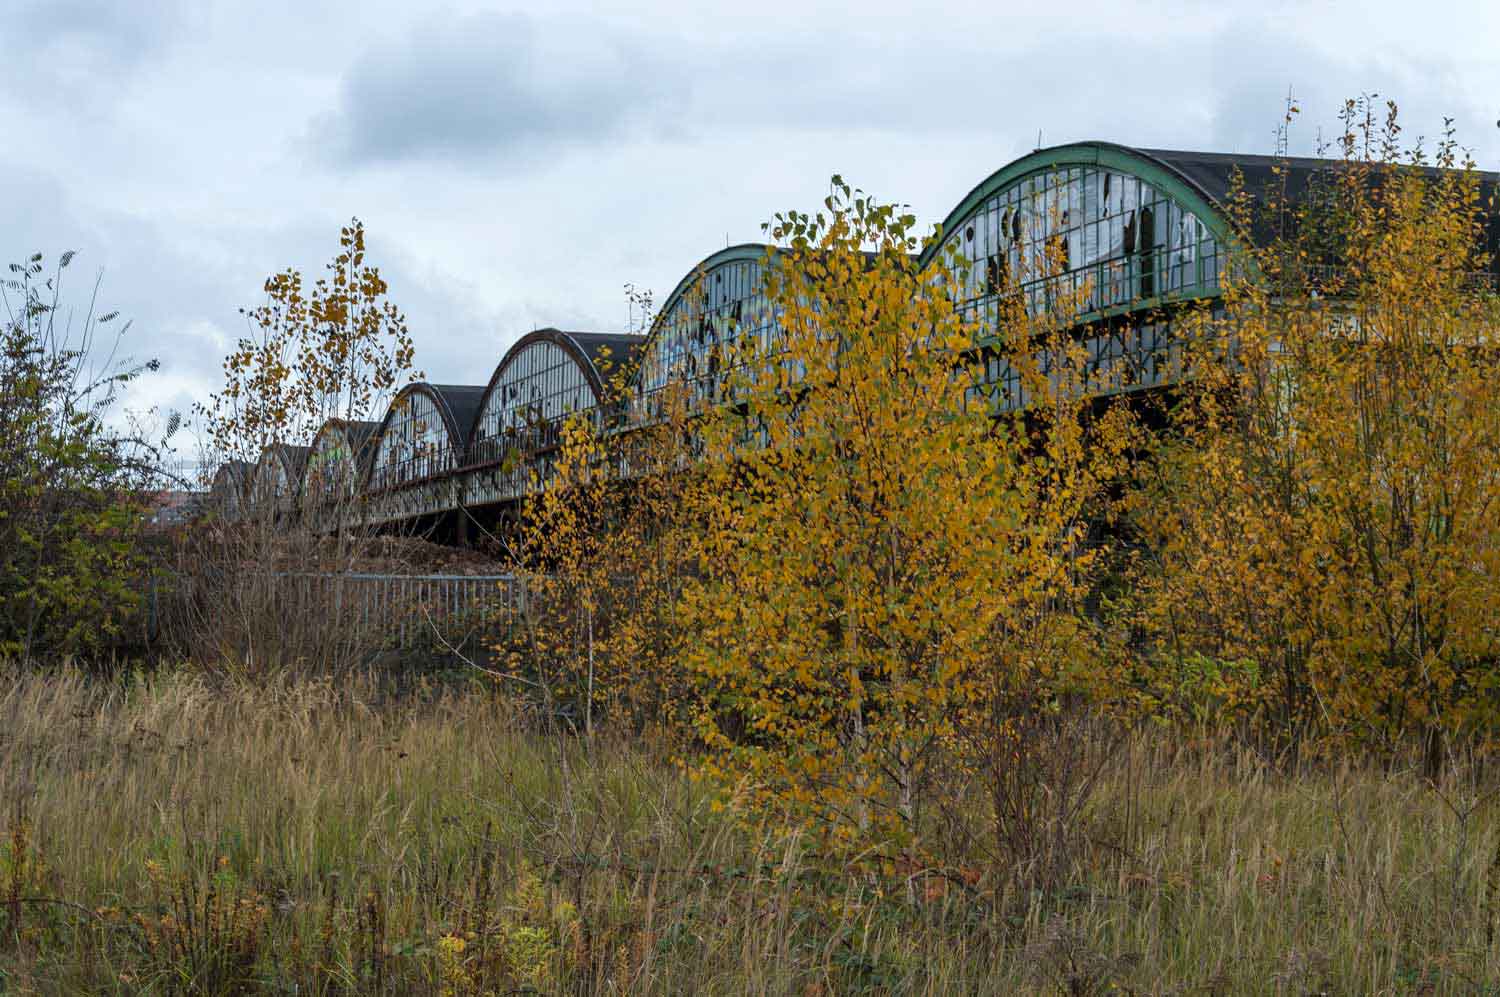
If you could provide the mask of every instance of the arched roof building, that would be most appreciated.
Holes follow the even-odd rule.
[[[340,523],[350,521],[353,511],[349,507],[357,496],[374,454],[375,435],[381,423],[331,418],[322,425],[311,441],[301,488],[300,499],[304,515],[311,521],[322,524],[334,515]]]
[[[762,244],[741,244],[711,254],[685,275],[664,301],[641,349],[641,360],[635,383],[633,419],[645,421],[660,415],[659,399],[664,389],[673,382],[686,383],[691,399],[706,401],[716,397],[728,360],[744,337],[758,336],[767,347],[775,325],[764,288],[766,263],[770,248]]]
[[[601,428],[613,421],[614,407],[633,368],[643,337],[638,335],[567,332],[546,327],[526,334],[505,353],[484,390],[469,437],[465,502],[475,506],[514,500],[529,491],[533,473],[546,480],[564,419],[573,414],[588,412]]]
[[[1303,197],[1320,176],[1329,177],[1338,164],[1329,160],[1129,148],[1107,142],[1085,142],[1037,150],[1001,168],[976,186],[943,220],[940,240],[924,253],[924,265],[959,257],[966,262],[959,275],[960,307],[983,326],[993,324],[1000,295],[1019,294],[1030,313],[1065,320],[1080,328],[1093,381],[1105,392],[1141,390],[1171,383],[1179,366],[1172,317],[1185,302],[1212,302],[1223,294],[1223,276],[1237,240],[1255,241],[1268,234],[1263,214],[1252,209],[1248,232],[1240,230],[1229,205],[1237,189],[1254,205],[1274,186],[1292,203]],[[1019,377],[997,356],[984,356],[984,388],[1002,408],[1026,404]],[[1490,234],[1491,245],[1500,244],[1498,228]],[[1493,186],[1492,173],[1481,182]]]
[[[1173,304],[1216,298],[1235,233],[1223,205],[1230,170],[1219,183],[1216,172],[1200,163],[1193,178],[1178,167],[1188,161],[1105,143],[1081,143],[1036,151],[1005,166],[980,183],[948,214],[941,227],[941,241],[928,249],[923,262],[964,261],[957,283],[960,309],[983,329],[996,326],[1002,295],[1019,294],[1029,313],[1082,326],[1092,379],[1107,390],[1131,390],[1169,383],[1174,366],[1169,310]],[[1019,375],[1001,358],[983,351],[983,390],[1002,408],[1027,403]]]
[[[975,391],[1003,409],[1028,404],[1020,379],[983,330],[997,330],[1002,303],[1019,301],[1036,317],[1065,326],[1084,348],[1090,392],[1128,392],[1168,386],[1180,375],[1180,342],[1185,307],[1218,307],[1229,266],[1242,266],[1237,249],[1268,234],[1257,211],[1242,225],[1230,205],[1239,191],[1251,197],[1274,188],[1295,203],[1341,167],[1337,161],[1132,148],[1105,142],[1081,142],[1031,152],[993,172],[955,205],[920,262],[927,268],[959,263],[957,305],[981,330],[973,352],[983,373]],[[308,448],[269,448],[255,467],[227,465],[216,474],[214,489],[226,511],[268,494],[287,507],[300,484],[309,503],[349,472],[363,497],[362,520],[373,525],[428,517],[467,506],[499,505],[519,498],[550,473],[560,424],[569,413],[596,412],[601,427],[638,426],[660,419],[667,388],[680,383],[693,406],[723,403],[725,377],[741,346],[753,341],[761,351],[775,348],[777,316],[765,292],[766,268],[776,262],[774,247],[746,243],[714,252],[692,268],[666,297],[646,337],[537,329],[507,350],[486,385],[409,384],[398,393],[380,424],[326,424],[314,440],[304,482]],[[1486,249],[1500,268],[1500,213],[1489,218]],[[1500,187],[1496,174],[1480,174],[1481,198]],[[611,384],[623,369],[629,381],[618,395]]]
[[[309,447],[284,444],[272,444],[262,451],[255,468],[250,489],[251,505],[257,514],[280,518],[291,516],[297,511],[298,495],[309,451]]]
[[[376,524],[441,513],[458,507],[460,498],[455,471],[463,464],[470,430],[485,389],[478,385],[440,385],[418,382],[403,387],[393,399],[374,437],[373,451],[363,490],[367,499],[365,521]]]
[[[226,460],[215,472],[210,486],[209,503],[224,519],[233,521],[241,518],[247,509],[250,485],[253,480],[256,464],[243,460]]]

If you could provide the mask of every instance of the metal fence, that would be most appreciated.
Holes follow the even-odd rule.
[[[321,605],[332,607],[331,619],[347,621],[368,631],[388,630],[387,637],[402,649],[421,644],[447,644],[460,650],[478,638],[496,638],[509,633],[526,607],[527,594],[524,580],[514,575],[398,575],[371,573],[282,573],[275,576],[280,583],[288,585],[304,606]]]

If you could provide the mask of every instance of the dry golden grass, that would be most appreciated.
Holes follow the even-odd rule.
[[[911,892],[872,862],[838,866],[818,861],[795,832],[711,808],[707,794],[650,745],[602,740],[591,753],[574,741],[530,732],[494,692],[459,681],[396,692],[371,680],[228,686],[181,674],[107,685],[65,674],[10,677],[0,700],[0,983],[3,992],[404,993],[921,993],[1500,993],[1500,950],[1492,941],[1500,895],[1500,817],[1472,778],[1431,788],[1410,773],[1357,768],[1282,776],[1229,749],[1176,750],[1168,733],[1137,733],[1107,774],[1064,890],[1021,898],[990,887],[1004,878],[975,855],[976,888],[923,879]]]

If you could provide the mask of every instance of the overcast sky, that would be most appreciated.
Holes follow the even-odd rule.
[[[815,2],[582,4],[418,3],[389,0],[121,0],[0,0],[0,191],[6,260],[76,248],[75,289],[103,270],[102,304],[133,319],[128,351],[163,363],[132,401],[184,408],[218,386],[220,359],[243,328],[237,308],[257,303],[264,276],[289,265],[314,274],[336,251],[339,226],[356,214],[416,338],[418,363],[435,382],[484,383],[508,344],[535,326],[618,332],[626,325],[625,281],[664,295],[703,257],[728,243],[756,241],[773,211],[816,207],[833,172],[885,199],[910,203],[924,223],[934,223],[986,175],[1036,146],[1093,138],[1140,146],[1269,153],[1289,86],[1303,107],[1291,149],[1311,154],[1320,128],[1330,133],[1342,97],[1371,91],[1400,100],[1408,135],[1436,135],[1449,115],[1484,169],[1500,169],[1500,3],[1491,0],[1331,3],[1023,3],[823,5]]]

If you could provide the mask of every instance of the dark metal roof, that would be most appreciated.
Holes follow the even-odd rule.
[[[1341,160],[1304,157],[1281,157],[1262,155],[1140,149],[1139,154],[1155,159],[1174,170],[1206,194],[1222,209],[1226,209],[1233,192],[1236,172],[1246,194],[1256,201],[1262,201],[1267,192],[1284,184],[1287,196],[1294,202],[1303,197],[1314,183],[1331,179],[1345,163]],[[1500,174],[1476,170],[1481,192],[1491,195],[1500,187]],[[1489,245],[1485,248],[1492,253],[1500,244],[1500,217],[1492,216],[1489,220]],[[1266,237],[1262,219],[1255,219],[1251,236],[1257,240]],[[1430,179],[1452,172],[1429,166],[1420,168]]]
[[[255,464],[246,460],[232,459],[222,463],[214,473],[214,480],[215,486],[222,480],[233,480],[243,483],[254,470]]]
[[[424,393],[434,401],[435,407],[443,420],[454,452],[461,455],[467,449],[469,432],[487,387],[480,385],[442,385],[425,382],[412,382],[402,387],[393,398],[384,417],[376,427],[368,449],[370,455],[361,468],[362,487],[367,486],[369,476],[373,471],[375,454],[379,447],[379,442],[399,404],[407,394]]]
[[[1260,155],[1141,149],[1137,151],[1170,167],[1205,193],[1222,209],[1226,207],[1234,189],[1234,179],[1237,171],[1246,194],[1256,201],[1263,200],[1266,192],[1284,184],[1289,199],[1294,202],[1303,197],[1314,183],[1330,180],[1345,163],[1341,160],[1303,157],[1280,157]],[[1500,190],[1500,172],[1476,171],[1483,209],[1488,215],[1485,251],[1494,255],[1500,248],[1500,214],[1493,211],[1489,202]],[[1258,240],[1268,236],[1264,218],[1255,218],[1252,224],[1251,238]],[[1428,177],[1434,179],[1454,171],[1426,166],[1419,169]],[[1500,269],[1500,260],[1491,260],[1491,269]]]
[[[309,446],[282,444],[274,444],[270,449],[274,456],[281,461],[287,472],[290,481],[299,482],[311,450]]]
[[[258,459],[252,488],[257,490],[262,488],[261,479],[262,468],[270,466],[272,462],[280,464],[284,473],[288,489],[283,497],[293,497],[300,492],[302,480],[311,448],[307,446],[273,443],[265,448]]]
[[[601,377],[607,377],[612,371],[635,361],[646,338],[644,335],[553,330],[572,340]],[[601,364],[609,368],[601,370]]]
[[[353,446],[357,450],[366,446],[382,424],[378,421],[360,420],[340,420]]]
[[[1221,207],[1228,207],[1236,171],[1240,174],[1245,191],[1256,197],[1276,179],[1274,171],[1279,165],[1284,172],[1289,193],[1295,196],[1305,190],[1311,178],[1318,173],[1330,173],[1337,164],[1331,160],[1292,157],[1281,159],[1271,156],[1146,149],[1135,149],[1138,154],[1150,157],[1166,165],[1188,180]]]
[[[604,394],[608,377],[621,366],[631,364],[637,357],[646,337],[639,335],[564,331],[549,327],[534,330],[523,336],[510,347],[497,365],[484,391],[486,396],[516,357],[538,342],[547,342],[559,347],[577,363],[597,396]]]
[[[331,417],[326,420],[314,436],[314,441],[326,431],[333,429],[339,431],[353,448],[364,446],[378,430],[383,422],[377,421],[349,420],[337,417]]]
[[[373,462],[380,422],[361,420],[347,422],[345,426],[355,457],[355,466],[357,479],[362,479],[369,465]]]
[[[362,474],[368,464],[373,458],[375,448],[374,444],[383,422],[359,420],[349,420],[335,417],[327,420],[314,437],[314,443],[323,433],[332,429],[342,433],[350,451],[357,473]]]
[[[469,432],[483,400],[486,389],[486,385],[446,385],[428,384],[424,382],[409,387],[424,390],[438,400],[440,412],[444,415],[455,448],[461,451],[467,446]]]
[[[1233,188],[1233,178],[1237,170],[1243,180],[1244,189],[1254,198],[1278,180],[1275,171],[1280,168],[1286,180],[1288,192],[1294,196],[1304,192],[1315,177],[1331,175],[1344,164],[1341,160],[1304,157],[1283,157],[1247,154],[1198,152],[1175,150],[1136,149],[1139,154],[1153,158],[1171,167],[1221,205],[1226,205]],[[1500,173],[1478,171],[1480,185],[1491,186],[1500,181]],[[1424,167],[1423,172],[1432,177],[1443,175],[1446,171],[1433,167]]]
[[[210,494],[223,498],[226,494],[231,493],[243,498],[248,491],[256,470],[256,464],[241,459],[232,459],[222,463],[215,471],[210,487]]]

